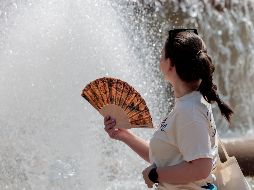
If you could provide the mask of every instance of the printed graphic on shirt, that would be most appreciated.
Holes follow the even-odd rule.
[[[161,122],[160,129],[160,130],[165,132],[165,128],[167,127],[167,123],[166,122],[167,118],[166,118]]]
[[[211,136],[214,137],[216,136],[217,131],[214,119],[212,116],[212,113],[210,109],[208,112],[207,110],[207,118],[210,122],[211,126],[210,124],[211,132]]]
[[[217,131],[216,128],[214,128],[212,133],[212,137],[215,137]]]
[[[210,122],[210,127],[211,143],[212,148],[213,146],[213,151],[217,151],[212,154],[216,155],[218,153],[217,150],[218,152],[218,147],[215,143],[215,140],[217,132],[216,126],[213,116],[212,111],[210,108],[207,112],[207,118]],[[216,167],[217,163],[217,158],[216,156],[213,160],[213,164],[212,169],[213,171]]]

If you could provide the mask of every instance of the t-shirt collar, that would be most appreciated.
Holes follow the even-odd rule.
[[[190,98],[195,95],[201,93],[198,91],[193,91],[189,93],[184,95],[185,96],[178,97],[180,98],[175,98],[175,102],[183,101]]]

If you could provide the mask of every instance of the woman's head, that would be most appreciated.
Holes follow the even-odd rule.
[[[207,54],[205,45],[202,39],[195,33],[191,31],[186,31],[178,32],[178,30],[172,30],[169,32],[169,36],[166,41],[164,49],[165,53],[165,58],[169,58],[174,66],[178,75],[183,81],[188,82],[192,82],[203,78],[208,66],[213,73],[214,69],[214,66],[211,61],[210,57]]]
[[[164,50],[164,59],[169,59],[172,66],[174,66],[177,74],[182,81],[189,83],[197,81],[202,80],[198,90],[202,93],[203,97],[210,103],[217,102],[223,116],[229,121],[231,116],[233,112],[230,107],[225,104],[219,97],[217,93],[217,88],[213,81],[213,75],[215,68],[209,55],[208,55],[204,41],[198,35],[196,30],[190,29],[175,29],[169,31],[169,36],[165,43]]]

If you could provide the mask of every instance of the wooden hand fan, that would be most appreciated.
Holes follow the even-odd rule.
[[[138,92],[132,87],[127,83],[119,79],[114,78],[104,77],[105,78],[100,78],[93,81],[88,84],[83,90],[81,95],[97,110],[98,110],[101,115],[105,117],[105,116],[109,115],[116,119],[116,127],[121,128],[151,128],[153,127],[152,123],[152,119],[148,108],[144,100]]]

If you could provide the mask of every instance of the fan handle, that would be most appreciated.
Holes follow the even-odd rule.
[[[131,125],[128,118],[126,114],[122,108],[114,104],[109,104],[107,105],[106,105],[99,110],[100,114],[105,117],[106,116],[110,116],[116,120],[116,124],[115,127],[118,128],[123,128],[130,129],[131,127]]]

